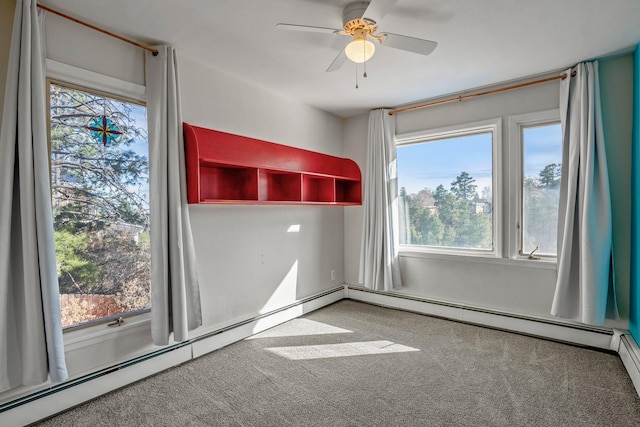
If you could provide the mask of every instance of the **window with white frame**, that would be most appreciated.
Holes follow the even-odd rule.
[[[498,176],[496,165],[498,160],[500,119],[429,132],[397,136],[397,158],[400,228],[400,244],[407,247],[456,252],[460,251],[492,254],[496,253],[497,240],[496,215],[499,198],[494,190],[497,186]]]
[[[560,179],[562,168],[562,130],[556,111],[528,115],[524,117],[516,118],[513,124],[516,128],[516,133],[520,150],[520,166],[519,177],[520,187],[519,208],[517,224],[518,238],[518,255],[527,255],[533,253],[538,256],[555,257],[557,250],[557,233],[558,211],[560,192]]]
[[[52,201],[54,220],[54,233],[63,327],[71,327],[142,311],[150,307],[149,175],[146,107],[141,103],[62,83],[49,81],[50,154]]]

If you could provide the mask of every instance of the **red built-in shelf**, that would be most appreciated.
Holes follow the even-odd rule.
[[[183,123],[186,157],[188,203],[300,204],[360,205],[362,201],[361,175],[359,167],[352,160],[255,139],[194,126]]]

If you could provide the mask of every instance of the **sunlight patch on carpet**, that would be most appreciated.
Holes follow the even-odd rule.
[[[406,346],[389,341],[370,341],[368,342],[358,342],[334,344],[297,346],[265,348],[266,350],[291,360],[300,360],[341,357],[384,354],[421,351],[418,349]]]
[[[278,326],[278,327],[267,330],[248,338],[249,339],[284,337],[333,334],[348,333],[353,333],[352,331],[320,322],[307,319],[295,319]]]

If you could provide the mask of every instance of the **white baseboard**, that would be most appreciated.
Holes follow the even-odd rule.
[[[447,319],[549,339],[616,352],[619,356],[639,396],[640,396],[640,347],[628,331],[594,327],[558,322],[549,319],[530,317],[444,302],[385,292],[373,291],[356,286],[345,285],[345,298]]]
[[[0,426],[22,426],[41,420],[149,376],[198,357],[305,314],[340,300],[344,298],[345,292],[343,287],[338,287],[328,291],[303,299],[285,307],[255,317],[218,330],[211,331],[192,340],[102,370],[98,372],[65,382],[3,404],[0,408]]]
[[[639,395],[640,391],[640,349],[632,337],[625,331],[615,333],[610,329],[585,327],[543,319],[523,316],[413,297],[405,295],[373,291],[363,288],[345,285],[302,300],[290,305],[220,329],[210,331],[188,342],[96,372],[3,404],[0,408],[0,425],[26,425],[51,416],[104,394],[164,370],[188,361],[315,310],[345,298],[483,326],[618,352]]]
[[[24,403],[19,402],[24,399],[17,399],[15,407],[0,414],[0,425],[13,426],[23,426],[43,419],[117,389],[149,376],[185,362],[191,359],[191,351],[190,346],[185,346],[125,368],[115,368],[95,378],[88,380],[78,379],[64,383],[65,388],[54,391],[52,386],[49,393],[41,393]]]
[[[297,303],[286,307],[235,325],[228,330],[207,334],[192,343],[193,359],[231,344],[295,318],[307,313],[336,302],[344,298],[344,288],[337,288],[333,290],[316,297],[303,303]]]
[[[608,350],[617,351],[617,345],[614,349],[612,342],[614,334],[612,329],[593,327],[556,322],[550,319],[531,317],[432,300],[400,294],[368,290],[364,288],[346,285],[347,298],[355,300],[447,319],[544,338],[585,346]]]
[[[620,345],[618,351],[618,353],[633,383],[638,395],[640,395],[640,348],[632,336],[627,333],[623,333],[620,338]]]

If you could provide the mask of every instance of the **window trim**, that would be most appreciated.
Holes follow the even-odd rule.
[[[120,99],[127,102],[146,105],[146,87],[142,85],[136,84],[98,73],[80,68],[67,64],[49,59],[46,59],[46,75],[48,79],[80,89],[84,89]]]
[[[420,131],[396,134],[395,139],[396,147],[438,140],[490,132],[492,136],[492,230],[493,248],[489,250],[456,248],[410,245],[399,245],[400,255],[410,253],[439,254],[461,255],[482,258],[493,258],[500,257],[503,252],[502,201],[503,176],[502,171],[502,116],[492,119],[470,122]]]
[[[533,260],[528,259],[529,254],[522,251],[523,237],[522,221],[523,213],[523,190],[524,186],[523,173],[523,143],[523,128],[528,127],[560,123],[560,110],[558,108],[517,115],[509,116],[509,172],[508,189],[509,199],[516,202],[509,205],[507,230],[508,236],[508,256],[514,259],[530,261],[546,260],[555,262],[558,255],[540,254],[539,259]]]
[[[71,89],[89,92],[95,95],[107,97],[121,101],[147,107],[146,98],[146,87],[98,73],[46,58],[46,77],[45,86],[48,94],[51,84]],[[88,336],[99,330],[121,330],[123,324],[116,328],[108,326],[116,319],[121,318],[131,320],[124,324],[133,323],[137,324],[142,321],[148,321],[150,316],[151,308],[143,308],[121,314],[93,320],[76,325],[67,326],[62,328],[63,334],[73,333],[74,337],[81,330],[86,330],[80,336]],[[47,143],[50,151],[51,126],[50,121],[50,100],[47,96]],[[51,169],[51,160],[49,155],[49,169]]]

